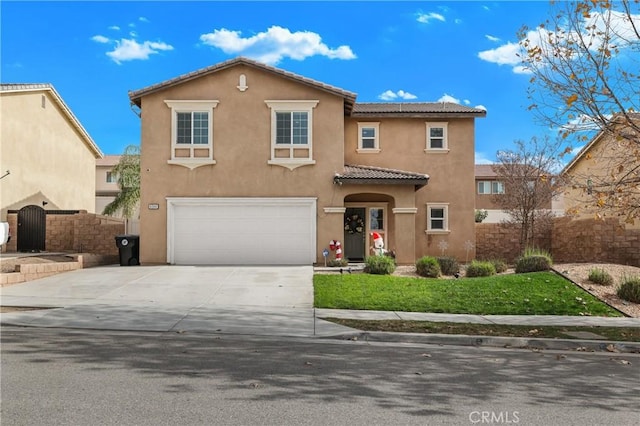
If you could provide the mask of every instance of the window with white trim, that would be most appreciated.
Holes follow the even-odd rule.
[[[319,101],[273,100],[264,101],[271,110],[271,157],[267,164],[279,165],[291,169],[301,166],[315,164],[313,157],[313,143],[312,139],[313,129],[312,111]]]
[[[106,183],[117,183],[117,179],[118,179],[117,173],[111,171],[107,171],[106,174]]]
[[[428,203],[427,206],[427,232],[431,232],[435,233],[440,232],[449,232],[448,221],[448,204],[444,203],[438,203],[440,204],[432,203],[434,204]]]
[[[215,164],[213,157],[213,110],[218,105],[218,100],[165,100],[165,104],[171,109],[171,155],[170,164],[177,164],[192,168],[207,164]]]
[[[426,122],[426,151],[446,152],[448,151],[447,130],[447,122],[440,123],[436,123]]]
[[[477,190],[478,194],[482,195],[489,194],[504,194],[504,186],[503,182],[499,181],[477,181]]]
[[[379,122],[363,122],[358,124],[358,152],[373,153],[380,152],[379,137]]]

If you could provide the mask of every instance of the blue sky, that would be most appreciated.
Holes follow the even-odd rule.
[[[487,109],[487,118],[476,120],[476,157],[478,162],[493,160],[498,149],[511,149],[513,141],[551,133],[549,129],[536,125],[527,108],[526,90],[530,76],[520,71],[515,56],[516,33],[524,24],[534,28],[547,17],[549,5],[546,1],[272,2],[220,2],[208,1],[186,2],[151,1],[135,2],[52,1],[42,2],[4,0],[1,5],[1,80],[5,83],[51,83],[105,154],[120,154],[126,145],[139,143],[140,120],[130,109],[128,92],[238,56],[246,56],[357,93],[357,102],[380,102],[387,101],[428,102],[447,100]]]

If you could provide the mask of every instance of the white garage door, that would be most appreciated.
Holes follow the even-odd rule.
[[[170,264],[197,265],[292,265],[312,264],[316,258],[316,198],[167,198],[168,224],[167,230],[168,260]]]

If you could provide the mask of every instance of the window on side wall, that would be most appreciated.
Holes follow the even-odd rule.
[[[117,175],[117,174],[111,171],[107,171],[106,174],[106,183],[117,183],[118,176]]]
[[[362,123],[358,123],[358,147],[357,152],[362,153],[376,153],[380,152],[379,131],[379,122],[364,122]]]
[[[184,165],[191,168],[206,164],[215,164],[213,153],[213,111],[219,102],[215,100],[165,100],[166,105],[171,109],[171,158],[168,163]]]
[[[445,153],[449,151],[448,144],[447,123],[434,123],[428,122],[426,125],[426,151],[432,153]]]
[[[289,101],[269,100],[265,102],[271,110],[271,157],[268,161],[268,164],[283,166],[292,170],[297,167],[314,164],[313,155],[313,110],[319,101]]]
[[[444,203],[427,203],[427,233],[449,233],[448,214],[448,204]]]

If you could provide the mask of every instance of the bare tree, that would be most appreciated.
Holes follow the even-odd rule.
[[[514,142],[515,148],[510,150],[497,151],[497,162],[492,168],[502,185],[503,193],[494,196],[494,202],[504,210],[508,215],[507,223],[512,223],[520,227],[520,241],[521,247],[533,247],[536,232],[541,230],[550,225],[550,220],[553,215],[551,208],[552,200],[561,190],[561,186],[555,173],[559,170],[559,163],[556,153],[556,145],[547,138],[540,140],[534,137],[527,143],[519,140]]]
[[[640,0],[581,0],[583,1],[552,2],[551,17],[535,29],[524,27],[519,34],[520,44],[524,49],[523,60],[525,70],[531,73],[529,96],[532,102],[530,108],[541,122],[559,131],[561,138],[567,142],[565,155],[596,137],[601,138],[607,154],[600,165],[608,169],[598,177],[577,176],[573,185],[584,190],[584,204],[603,214],[625,215],[630,222],[640,217],[640,113],[640,28]]]

